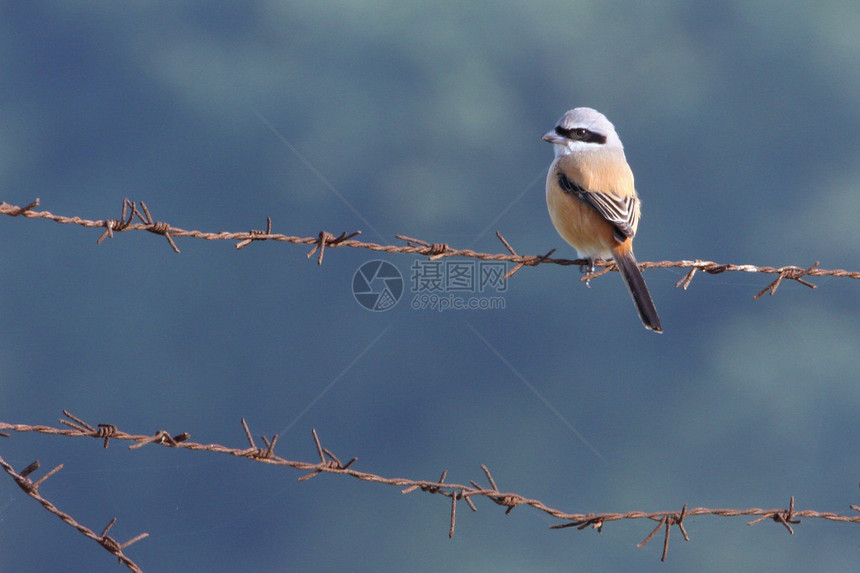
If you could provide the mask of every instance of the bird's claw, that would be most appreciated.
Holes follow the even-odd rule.
[[[587,259],[588,263],[586,264],[580,265],[580,270],[581,274],[592,274],[595,270],[594,259],[589,258]],[[587,278],[585,281],[586,286],[590,289],[590,279]]]

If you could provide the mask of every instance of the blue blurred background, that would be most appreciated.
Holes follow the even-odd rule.
[[[553,149],[539,139],[569,107],[592,106],[605,113],[621,133],[645,208],[636,245],[639,261],[701,258],[720,262],[860,269],[860,106],[860,6],[855,2],[782,3],[714,2],[212,2],[3,2],[0,8],[0,200],[91,219],[117,218],[123,197],[146,202],[155,218],[186,229],[242,231],[263,228],[271,215],[275,232],[306,236],[362,229],[364,240],[396,245],[395,233],[487,252],[505,252],[493,234],[498,229],[520,253],[576,257],[548,222],[542,187]],[[124,233],[96,247],[99,230],[3,216],[0,226],[0,421],[54,424],[64,408],[92,423],[113,423],[130,433],[189,432],[195,441],[245,447],[242,416],[256,435],[280,433],[277,452],[290,459],[315,460],[311,429],[341,458],[359,457],[356,468],[390,477],[484,482],[480,464],[488,464],[499,486],[571,512],[680,510],[681,506],[780,508],[796,495],[798,508],[847,513],[858,500],[860,284],[848,278],[816,278],[817,291],[786,281],[774,297],[751,300],[773,277],[747,274],[698,275],[687,292],[673,287],[685,270],[654,270],[644,273],[666,329],[661,337],[644,330],[616,273],[582,285],[576,267],[525,268],[509,282],[502,310],[412,310],[409,278],[416,256],[330,248],[320,268],[301,247],[266,241],[238,251],[228,242],[177,239],[181,255],[149,233]],[[689,544],[674,530],[667,564],[659,564],[662,538],[637,550],[653,522],[614,522],[597,532],[547,529],[555,520],[524,507],[509,514],[483,499],[474,514],[461,505],[454,540],[447,539],[449,505],[444,498],[328,475],[298,484],[299,472],[213,454],[149,447],[129,452],[123,444],[19,433],[0,441],[1,455],[19,469],[38,458],[46,469],[66,465],[41,488],[46,497],[96,531],[117,516],[112,535],[121,541],[147,530],[151,537],[129,548],[128,555],[147,571],[269,571],[778,570],[847,571],[860,560],[857,525],[805,519],[792,536],[772,521],[747,528],[748,518],[688,518]],[[110,555],[47,513],[4,476],[0,482],[0,571],[122,571]],[[364,310],[350,292],[355,270],[374,258],[394,263],[407,281],[403,300],[387,313]]]

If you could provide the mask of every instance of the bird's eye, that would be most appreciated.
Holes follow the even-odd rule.
[[[587,129],[583,128],[577,128],[573,130],[573,131],[577,139],[585,139],[589,132]]]

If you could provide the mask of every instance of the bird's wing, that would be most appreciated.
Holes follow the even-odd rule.
[[[615,227],[615,237],[618,242],[622,242],[634,236],[639,214],[638,203],[638,198],[634,195],[624,197],[610,193],[595,191],[589,191],[571,181],[564,173],[559,172],[558,182],[562,190],[578,198],[593,208],[603,217]]]

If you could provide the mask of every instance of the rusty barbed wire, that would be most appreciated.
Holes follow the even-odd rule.
[[[661,562],[667,559],[669,536],[672,526],[678,526],[685,540],[690,541],[683,522],[687,517],[701,515],[732,516],[756,516],[746,524],[751,526],[769,519],[784,526],[790,534],[794,533],[792,525],[800,524],[802,518],[815,518],[839,522],[860,524],[860,505],[849,505],[859,515],[845,515],[829,512],[795,509],[795,497],[791,497],[788,508],[770,509],[751,508],[745,509],[715,509],[699,507],[690,508],[685,504],[681,511],[582,513],[570,513],[549,506],[540,501],[515,493],[501,491],[487,466],[480,466],[490,487],[483,486],[472,479],[468,484],[446,483],[447,469],[437,481],[391,478],[356,470],[351,467],[358,459],[354,457],[344,464],[333,452],[323,446],[315,429],[311,433],[319,461],[309,462],[290,460],[276,455],[274,451],[278,436],[260,436],[266,447],[258,447],[245,419],[241,420],[244,435],[250,446],[246,448],[233,448],[217,444],[203,444],[190,441],[190,435],[186,432],[174,435],[162,429],[151,435],[130,434],[111,424],[92,425],[64,410],[66,418],[58,421],[67,428],[0,422],[0,431],[33,432],[74,437],[89,437],[103,440],[103,447],[107,448],[111,439],[135,442],[128,449],[136,449],[151,444],[231,455],[262,463],[290,467],[308,472],[299,477],[297,481],[305,481],[324,473],[350,476],[364,481],[402,487],[401,494],[407,494],[417,490],[450,498],[451,503],[449,537],[454,535],[457,501],[464,501],[474,513],[478,509],[471,498],[483,497],[506,509],[508,515],[517,506],[529,506],[565,523],[550,525],[551,529],[575,528],[579,530],[590,528],[601,532],[607,522],[632,519],[647,519],[657,522],[656,526],[637,547],[643,547],[663,529],[664,538]],[[120,550],[148,534],[143,534],[122,545],[114,543]],[[36,487],[59,469],[57,468],[36,483]],[[87,535],[98,541],[106,535],[106,530],[102,537]],[[20,475],[16,480],[27,478]]]
[[[113,238],[115,232],[141,230],[164,236],[173,250],[179,253],[174,237],[189,237],[207,240],[222,240],[237,241],[236,248],[241,250],[256,241],[268,240],[298,244],[312,245],[308,258],[317,253],[317,264],[322,264],[325,248],[344,247],[361,248],[379,252],[417,254],[433,260],[450,257],[465,257],[483,260],[512,262],[516,265],[504,276],[509,278],[526,266],[537,266],[542,264],[573,265],[584,267],[589,261],[581,259],[568,259],[552,258],[555,248],[542,255],[519,255],[506,239],[497,231],[496,235],[509,253],[492,254],[465,249],[455,249],[444,243],[432,243],[402,235],[395,235],[406,245],[383,245],[354,239],[361,231],[344,232],[337,236],[323,230],[315,237],[303,237],[272,233],[272,220],[268,216],[266,230],[252,230],[245,232],[206,232],[179,228],[153,218],[146,204],[142,202],[136,203],[124,198],[120,219],[93,220],[57,215],[47,211],[35,211],[41,202],[37,199],[23,208],[0,201],[0,214],[16,217],[47,219],[62,224],[71,224],[105,229],[97,241],[99,245],[107,238]],[[753,297],[757,300],[765,294],[774,295],[782,281],[788,278],[815,290],[816,286],[803,278],[818,276],[846,277],[860,280],[860,272],[837,269],[820,269],[818,261],[808,267],[788,266],[778,267],[743,264],[725,264],[696,259],[675,261],[639,262],[640,269],[665,268],[690,269],[675,285],[686,290],[698,271],[714,274],[737,272],[776,274],[777,278]],[[593,264],[602,270],[582,275],[581,280],[588,281],[617,269],[613,261],[596,260]]]
[[[38,460],[32,463],[18,473],[0,456],[0,466],[14,479],[17,484],[26,494],[35,499],[47,510],[52,513],[87,537],[97,542],[109,552],[116,556],[120,562],[136,573],[141,573],[142,569],[123,552],[125,548],[147,537],[149,533],[142,533],[121,544],[107,534],[118,519],[113,518],[99,535],[85,526],[79,523],[70,515],[57,508],[53,503],[41,496],[38,490],[45,481],[63,468],[63,464],[58,465],[37,481],[33,482],[28,476],[39,468],[40,464]]]

